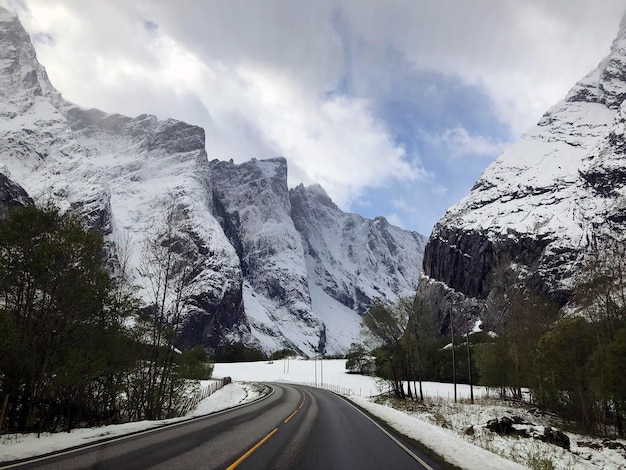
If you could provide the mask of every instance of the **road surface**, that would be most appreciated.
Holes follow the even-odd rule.
[[[298,385],[272,384],[273,392],[268,397],[252,404],[174,425],[101,443],[14,465],[0,464],[0,469],[76,469],[83,468],[106,469],[239,469],[325,469],[401,469],[440,468],[437,464],[407,444],[399,442],[346,400],[328,391]]]

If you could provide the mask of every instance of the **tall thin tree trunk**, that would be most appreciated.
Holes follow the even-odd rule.
[[[0,409],[0,434],[1,432],[3,427],[4,419],[8,405],[9,395],[8,393],[5,393],[3,399],[2,406]]]

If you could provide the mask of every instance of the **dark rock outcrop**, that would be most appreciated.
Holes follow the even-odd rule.
[[[517,416],[509,417],[506,416],[501,418],[492,419],[485,424],[485,428],[500,435],[521,437],[526,438],[534,438],[550,444],[556,445],[565,449],[570,449],[570,440],[568,436],[558,429],[548,426],[538,426],[532,423],[528,422]]]
[[[19,185],[15,183],[8,178],[4,174],[0,173],[0,217],[4,216],[8,210],[15,207],[19,207],[29,205],[33,203],[32,199],[28,195],[24,189]]]
[[[573,87],[566,97],[546,112],[539,123],[488,167],[466,197],[447,211],[434,228],[424,252],[424,275],[419,288],[420,296],[430,302],[443,333],[449,324],[450,311],[464,312],[484,321],[485,327],[493,328],[502,318],[487,309],[494,285],[493,277],[503,270],[514,272],[518,280],[551,302],[564,307],[571,299],[577,273],[589,250],[606,239],[621,238],[626,230],[626,138],[626,20],[623,20],[609,55],[588,75]]]

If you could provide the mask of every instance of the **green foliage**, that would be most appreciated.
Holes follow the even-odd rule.
[[[405,304],[399,304],[395,306],[388,306],[377,299],[362,318],[363,334],[369,339],[371,343],[387,345],[398,344],[405,331],[408,320],[409,312],[404,308]]]
[[[422,380],[432,380],[437,351],[441,346],[435,330],[431,312],[423,302],[416,298],[414,299],[401,299],[394,305],[386,305],[380,302],[375,302],[362,319],[363,333],[366,343],[372,350],[371,354],[374,358],[376,375],[389,381],[394,392],[399,398],[412,397],[414,392],[410,387],[405,387],[405,382],[420,382],[420,400],[423,399],[421,384]],[[353,351],[356,357],[363,354],[359,351]]]
[[[208,358],[206,350],[203,346],[196,346],[195,348],[185,351],[178,355],[176,359],[177,369],[177,375],[186,379],[201,380],[205,380],[211,377],[213,370],[213,365],[208,362]]]
[[[487,386],[500,388],[501,394],[506,395],[509,391],[515,399],[521,399],[522,389],[526,387],[536,388],[537,376],[535,364],[537,342],[552,326],[559,316],[558,307],[546,301],[523,284],[516,284],[510,280],[495,282],[499,287],[500,299],[491,299],[492,303],[506,309],[506,319],[501,325],[496,338],[488,340],[489,342],[476,349],[475,362],[480,378],[480,383]],[[506,284],[508,288],[502,287]]]
[[[508,377],[507,372],[514,369],[514,365],[510,359],[509,353],[509,347],[505,340],[498,340],[494,342],[482,344],[475,346],[475,362],[480,379],[480,384],[489,387],[501,389],[501,394],[504,394],[504,389],[511,384]]]
[[[592,386],[597,395],[605,400],[626,405],[626,368],[626,329],[622,328],[617,333],[614,341],[609,343],[600,345],[594,352],[590,362]]]
[[[363,344],[357,343],[352,343],[346,355],[347,362],[346,360],[345,368],[351,373],[366,375],[372,374],[374,367],[373,361]]]
[[[444,348],[443,347],[449,344],[449,338],[444,341],[436,342],[437,348],[431,355],[432,359],[428,374],[424,380],[453,383],[452,355],[451,346]],[[468,366],[467,347],[465,341],[465,337],[455,338],[456,379],[458,383],[469,383],[469,373]],[[472,377],[475,384],[479,375],[476,365],[476,353],[480,348],[480,344],[474,341],[474,335],[470,335],[470,342],[472,346],[472,353],[473,357],[472,364]]]
[[[202,348],[188,351],[177,357],[174,350],[189,270],[179,257],[182,235],[175,231],[171,212],[166,212],[166,225],[157,228],[157,234],[144,253],[144,267],[154,289],[155,303],[143,309],[128,285],[111,278],[104,258],[105,247],[100,233],[86,230],[75,216],[60,214],[56,207],[47,206],[42,208],[26,207],[10,210],[0,224],[0,404],[8,396],[8,405],[0,429],[19,431],[55,431],[79,426],[174,416],[183,404],[181,398],[189,386],[188,378],[207,378],[213,371]]]
[[[261,361],[267,359],[263,352],[256,349],[247,347],[239,343],[235,344],[227,345],[218,349],[211,357],[212,362],[230,363],[235,362],[244,362]]]
[[[541,338],[537,345],[537,355],[535,364],[537,368],[538,382],[535,395],[539,404],[562,414],[569,419],[575,419],[586,429],[591,429],[593,424],[593,409],[594,401],[590,391],[587,374],[587,365],[592,355],[596,344],[593,330],[585,319],[577,317],[563,319],[550,331]]]
[[[5,423],[7,427],[24,430],[59,426],[54,410],[65,407],[68,427],[72,425],[73,413],[85,408],[85,403],[92,400],[90,386],[111,371],[107,369],[117,351],[111,351],[102,340],[117,333],[122,334],[120,328],[121,320],[111,302],[113,286],[103,258],[104,248],[102,237],[98,233],[86,231],[77,219],[71,216],[61,216],[56,208],[49,206],[42,208],[28,206],[11,210],[0,223],[0,295],[2,299],[0,345],[3,359],[0,363],[1,391],[10,398]],[[96,420],[102,418],[91,412]]]
[[[392,307],[377,300],[362,318],[363,332],[367,342],[373,346],[379,346],[372,351],[375,358],[375,371],[376,375],[390,382],[396,396],[404,398],[405,394],[403,383],[408,375],[407,352],[402,342],[409,316],[408,302],[400,302]]]
[[[432,376],[432,365],[436,356],[439,344],[433,319],[432,314],[425,303],[420,299],[416,297],[411,303],[406,305],[405,308],[409,309],[409,314],[406,331],[403,340],[403,346],[406,350],[407,372],[407,379],[420,382],[420,400],[424,399],[421,384],[423,380],[429,380]]]
[[[290,349],[286,348],[273,352],[269,358],[269,360],[280,360],[289,357],[294,357],[296,356],[296,352]]]

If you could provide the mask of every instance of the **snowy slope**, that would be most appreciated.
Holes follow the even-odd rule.
[[[361,315],[376,297],[394,301],[400,296],[415,295],[425,240],[423,236],[391,226],[384,218],[368,219],[341,211],[318,184],[307,188],[301,185],[289,191],[287,184],[287,163],[284,157],[266,160],[253,160],[240,164],[215,160],[211,162],[213,193],[219,220],[241,259],[244,278],[244,292],[245,308],[253,333],[265,347],[291,347],[295,343],[309,355],[320,351],[341,352],[359,337]]]
[[[86,219],[89,227],[105,234],[111,253],[111,263],[119,269],[126,264],[126,274],[141,288],[140,293],[150,301],[148,279],[139,273],[145,241],[156,237],[168,210],[175,211],[176,235],[185,242],[180,248],[194,276],[186,292],[185,323],[179,347],[186,348],[200,343],[212,349],[229,342],[240,342],[269,352],[287,347],[311,356],[319,352],[335,353],[345,350],[358,336],[360,316],[375,296],[393,301],[400,295],[413,295],[417,284],[424,242],[421,236],[389,225],[383,218],[369,220],[340,211],[320,188],[287,188],[287,164],[285,159],[255,160],[239,165],[207,159],[203,129],[172,119],[160,121],[154,116],[142,115],[132,118],[77,106],[63,99],[50,83],[29,38],[16,16],[0,8],[0,210],[29,199],[53,200],[63,210],[75,211]]]
[[[175,120],[158,121],[155,117],[144,115],[132,118],[84,109],[65,101],[49,82],[44,69],[37,61],[34,49],[16,16],[0,8],[0,83],[2,92],[0,104],[0,171],[20,185],[33,197],[53,200],[63,209],[76,211],[86,218],[90,226],[103,232],[114,245],[118,258],[129,257],[128,273],[137,284],[144,284],[137,271],[145,238],[154,236],[162,218],[165,206],[174,204],[179,215],[180,230],[188,232],[196,245],[189,248],[195,255],[191,261],[197,269],[190,290],[188,313],[204,315],[216,305],[231,304],[236,312],[241,302],[241,273],[237,256],[211,212],[209,169],[204,148],[204,130]],[[235,327],[243,319],[233,315],[228,324],[213,325],[213,331],[187,331],[188,342],[205,342],[210,335]]]
[[[612,45],[610,55],[601,62],[597,68],[576,84],[564,99],[546,112],[538,124],[487,168],[468,196],[452,207],[436,225],[429,240],[424,257],[424,280],[421,293],[432,298],[442,296],[441,285],[470,299],[486,300],[490,290],[490,273],[501,261],[511,262],[522,276],[533,277],[540,290],[557,302],[564,303],[568,301],[573,276],[589,245],[606,236],[618,236],[624,228],[620,220],[623,213],[626,166],[624,151],[625,110],[623,103],[626,93],[626,21],[622,20],[619,33]],[[480,310],[480,304],[470,302],[467,306],[477,315]]]
[[[360,314],[364,313],[373,299],[378,298],[394,301],[401,297],[414,296],[420,274],[425,237],[414,232],[406,231],[391,225],[382,217],[366,219],[356,214],[344,213],[331,200],[320,185],[305,187],[300,185],[290,191],[292,219],[302,238],[309,280],[313,311],[329,326],[327,333],[328,341],[339,343],[353,342],[358,338],[360,327]]]

